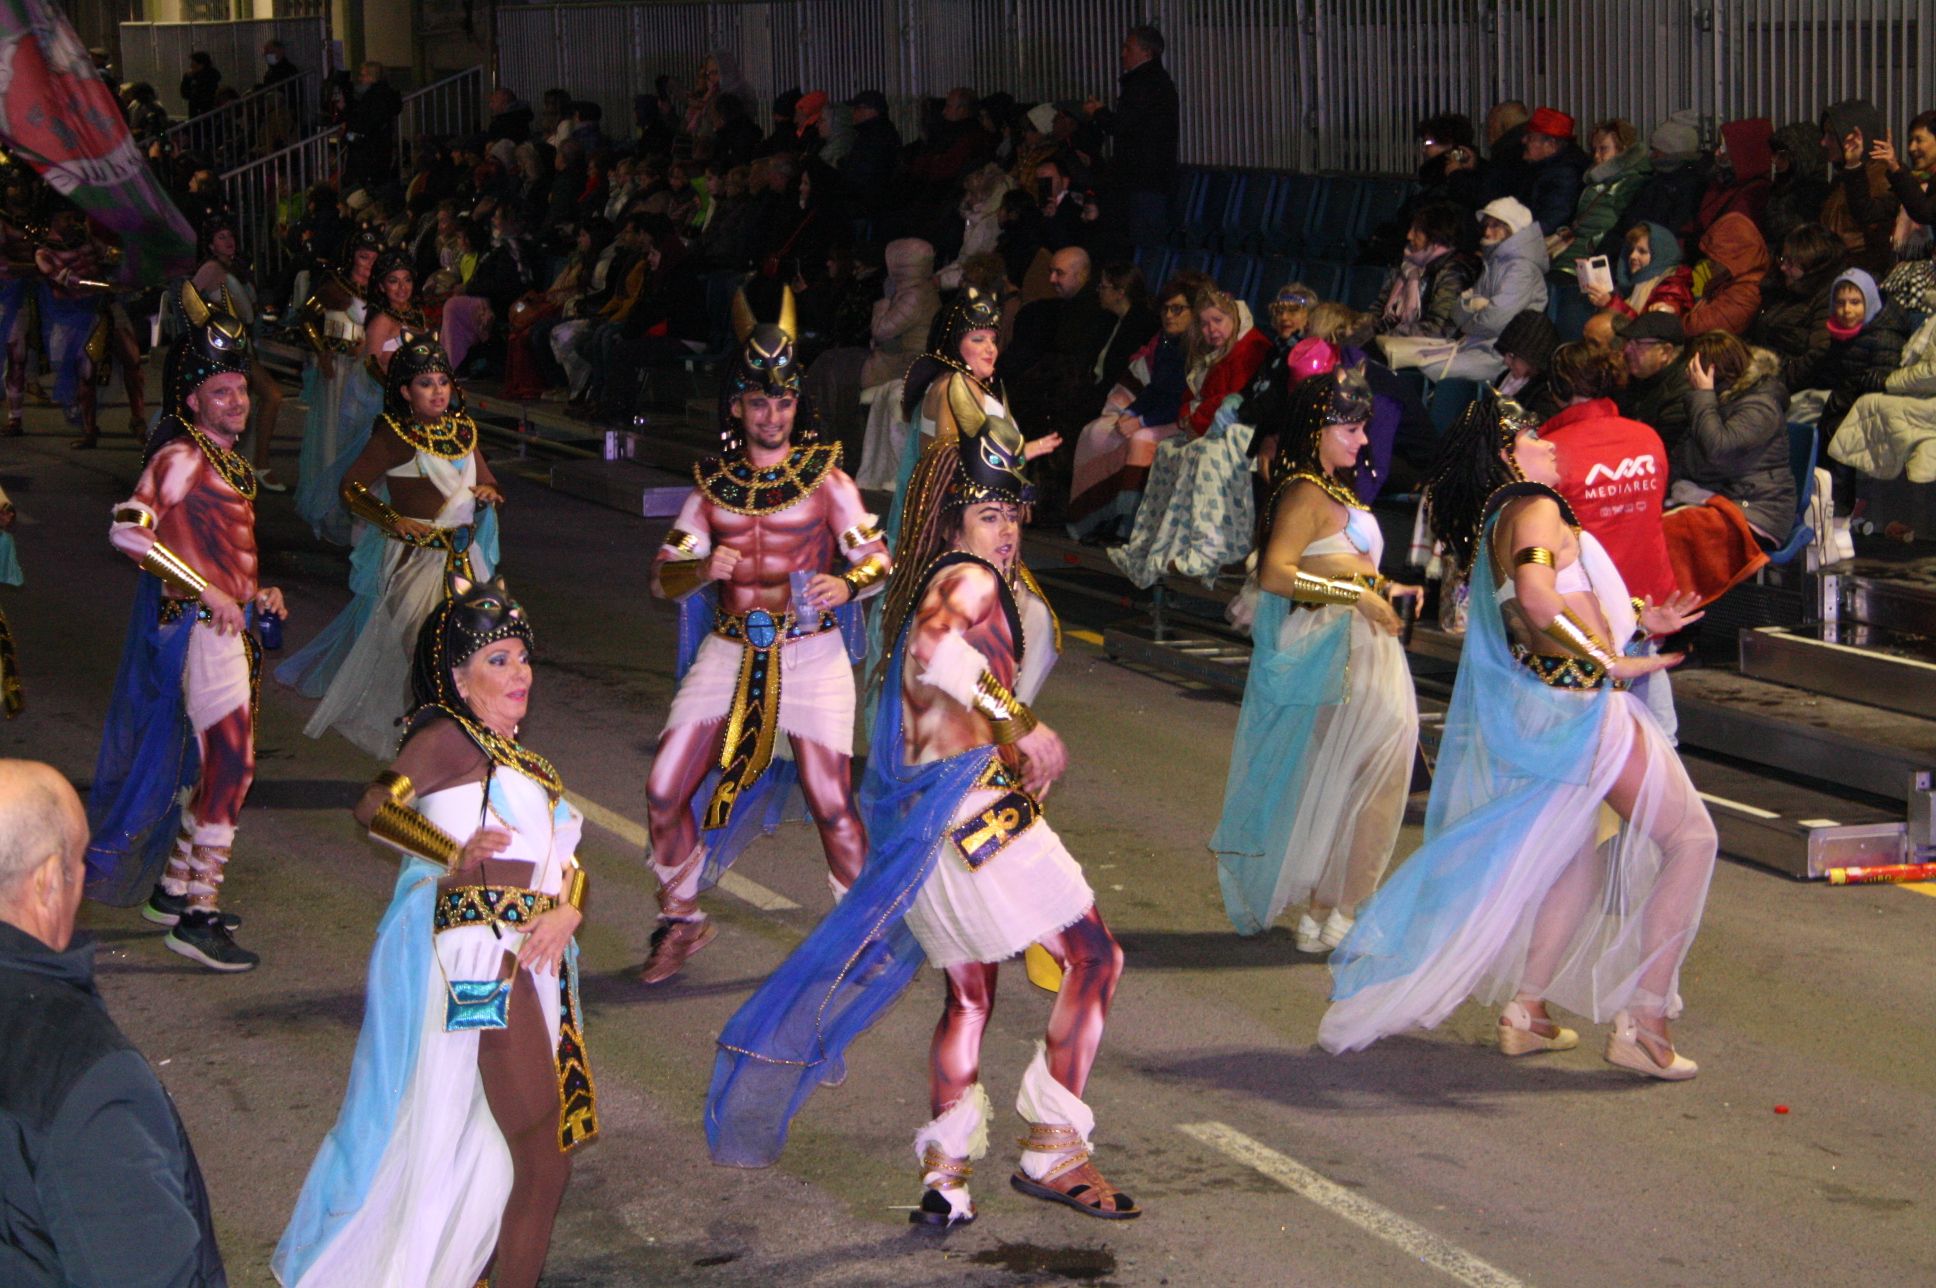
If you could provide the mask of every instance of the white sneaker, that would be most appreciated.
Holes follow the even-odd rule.
[[[1303,953],[1322,953],[1327,947],[1323,939],[1323,927],[1307,912],[1302,914],[1294,932],[1296,949]]]
[[[1355,918],[1334,908],[1325,921],[1320,936],[1323,947],[1327,949],[1334,949],[1342,942],[1355,924]]]

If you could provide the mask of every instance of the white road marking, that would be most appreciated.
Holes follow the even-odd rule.
[[[1749,816],[1766,820],[1778,819],[1780,815],[1774,812],[1706,792],[1698,792],[1699,797],[1705,801]]]
[[[1217,1121],[1179,1125],[1182,1132],[1259,1172],[1302,1197],[1356,1225],[1415,1258],[1474,1288],[1527,1288],[1523,1282],[1397,1214],[1324,1177],[1292,1159]]]
[[[567,799],[583,813],[587,821],[649,855],[650,851],[650,836],[646,827],[577,793],[567,792]],[[799,909],[800,905],[773,890],[729,870],[718,882],[718,888],[764,912],[781,912]]]

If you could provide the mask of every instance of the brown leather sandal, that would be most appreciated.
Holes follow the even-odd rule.
[[[1064,1154],[1041,1178],[1033,1178],[1018,1167],[1011,1177],[1011,1187],[1024,1195],[1068,1206],[1089,1216],[1107,1220],[1133,1220],[1142,1213],[1131,1197],[1112,1186],[1091,1163],[1091,1155],[1077,1130],[1067,1125],[1030,1123],[1030,1136],[1017,1141],[1026,1151]]]

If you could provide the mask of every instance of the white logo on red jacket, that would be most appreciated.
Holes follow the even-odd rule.
[[[1590,487],[1603,479],[1614,482],[1655,475],[1658,471],[1655,456],[1650,453],[1622,460],[1616,467],[1596,462],[1590,467],[1584,482],[1585,486]]]

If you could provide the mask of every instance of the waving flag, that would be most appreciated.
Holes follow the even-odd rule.
[[[119,233],[124,251],[123,278],[130,284],[148,285],[193,271],[194,234],[153,174],[133,140],[120,109],[70,25],[44,0],[0,0],[0,144],[35,170],[98,223]]]

